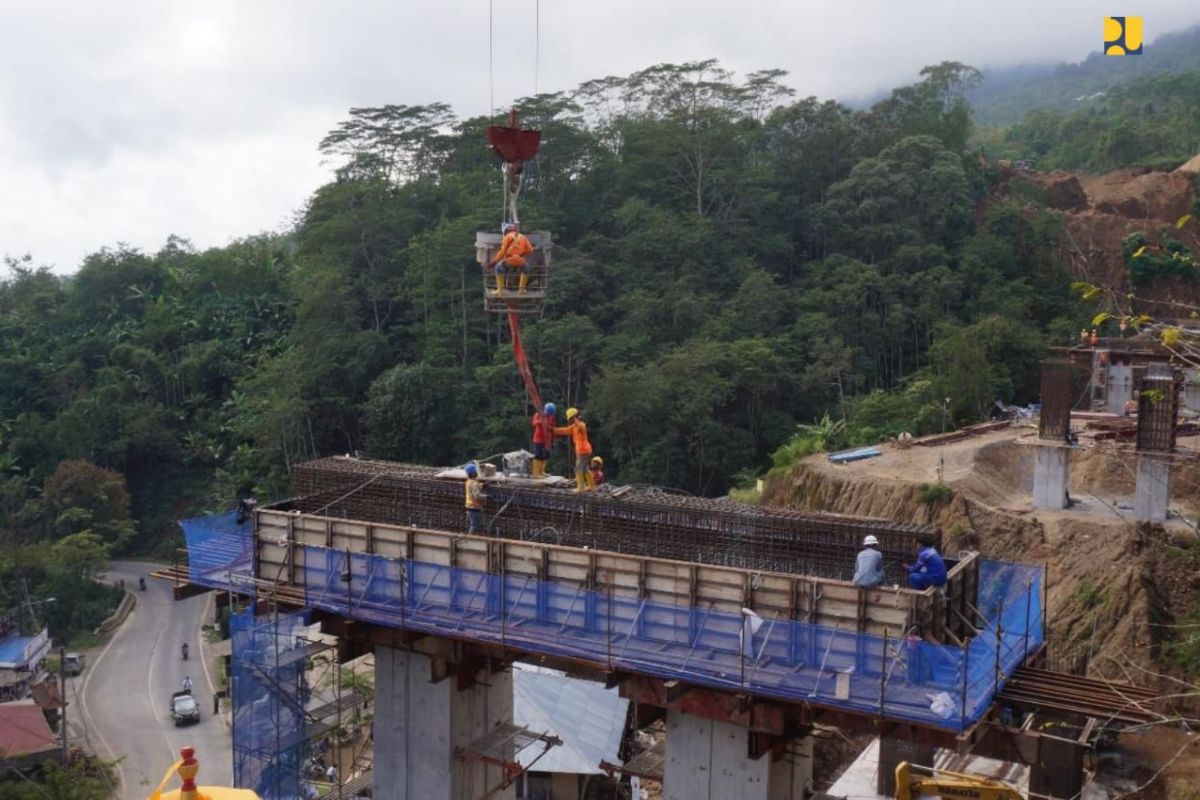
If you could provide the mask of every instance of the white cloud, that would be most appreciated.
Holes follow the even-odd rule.
[[[779,66],[802,96],[855,97],[911,81],[922,66],[951,58],[980,66],[1035,61],[1079,60],[1099,46],[1101,16],[1114,12],[1109,1],[965,3],[957,0],[803,2],[796,0],[610,0],[604,4],[564,0],[493,0],[494,69],[488,65],[488,4],[482,0],[368,0],[340,5],[317,0],[214,0],[34,3],[0,0],[0,253],[25,253],[66,273],[75,270],[85,254],[122,241],[153,252],[174,232],[205,248],[282,224],[329,174],[319,166],[316,144],[353,106],[446,101],[464,116],[484,113],[492,86],[497,107],[534,91],[534,9],[541,5],[539,90],[568,90],[588,79],[628,73],[652,64],[716,57],[738,73]],[[1148,38],[1200,21],[1192,0],[1139,0]]]

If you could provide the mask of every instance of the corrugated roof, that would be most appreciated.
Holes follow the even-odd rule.
[[[620,697],[616,689],[608,689],[596,682],[568,677],[560,673],[517,664],[514,668],[514,723],[540,733],[550,733],[560,738],[564,744],[552,748],[533,767],[534,771],[585,774],[600,773],[600,761],[621,764],[618,753],[630,701]],[[541,751],[541,746],[528,748],[518,755],[518,762],[527,767]]]
[[[46,629],[33,637],[11,636],[0,641],[0,667],[11,669],[24,669],[29,662],[39,657],[49,650],[49,640]]]
[[[13,756],[52,750],[58,746],[58,741],[49,726],[41,709],[31,700],[21,700],[0,704],[0,754]]]

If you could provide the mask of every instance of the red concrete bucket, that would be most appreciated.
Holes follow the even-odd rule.
[[[516,163],[531,160],[536,154],[540,146],[541,131],[537,130],[532,130],[501,126],[489,126],[486,132],[488,143],[496,154],[504,161],[510,163]]]

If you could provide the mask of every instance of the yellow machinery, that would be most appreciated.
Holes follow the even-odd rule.
[[[897,765],[895,772],[895,800],[913,800],[923,795],[951,798],[967,798],[971,800],[1025,800],[1016,789],[1000,781],[964,774],[918,767],[904,761]],[[913,775],[914,771],[919,771],[924,774]]]
[[[225,787],[197,786],[194,780],[199,768],[194,749],[190,747],[185,747],[180,750],[182,758],[171,766],[158,786],[150,796],[150,800],[261,800],[254,790]],[[181,777],[181,785],[179,789],[164,792],[163,788],[176,772]]]

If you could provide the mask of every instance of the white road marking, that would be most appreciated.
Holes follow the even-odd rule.
[[[154,671],[153,666],[154,658],[165,630],[160,628],[150,652],[149,662],[152,668],[148,670],[147,695],[153,719],[162,733],[161,740],[167,749],[170,763],[174,763],[177,757],[167,738],[167,731],[160,718],[154,699]]]
[[[130,626],[128,621],[138,613],[136,603],[134,608],[87,670],[83,683],[82,690],[75,693],[83,716],[88,719],[87,728],[88,732],[94,731],[108,753],[109,761],[115,761],[119,780],[123,792],[126,781],[122,764],[124,760],[123,756],[119,761],[115,751],[109,743],[87,708],[85,698],[92,675],[109,650],[124,634]]]

